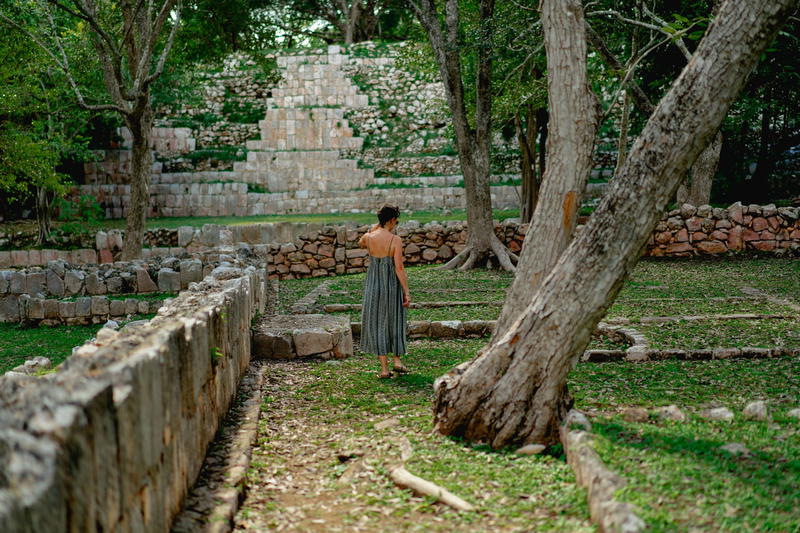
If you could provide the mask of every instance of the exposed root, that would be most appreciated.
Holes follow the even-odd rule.
[[[470,247],[466,247],[449,261],[438,268],[440,270],[452,270],[457,268],[462,265],[467,258],[471,252],[472,248]]]
[[[468,245],[452,259],[438,268],[440,270],[453,270],[458,269],[464,271],[474,268],[485,267],[490,269],[494,267],[493,260],[501,268],[507,271],[515,272],[519,257],[505,247],[499,239],[492,238],[488,250],[479,250],[473,245]]]

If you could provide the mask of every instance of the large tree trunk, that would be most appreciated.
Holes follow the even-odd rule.
[[[586,40],[582,6],[579,0],[545,0],[542,4],[542,19],[548,68],[549,131],[547,142],[547,166],[542,182],[539,201],[526,237],[515,279],[509,294],[529,294],[544,278],[572,239],[582,195],[593,163],[592,154],[598,115],[597,101],[588,84],[586,62]],[[516,297],[506,299],[495,334],[502,334],[512,318],[517,316],[529,304],[529,299]]]
[[[635,142],[627,160],[585,228],[577,236],[534,292],[526,287],[522,292],[511,292],[509,298],[531,302],[474,360],[461,365],[435,382],[434,423],[438,432],[488,443],[496,448],[529,443],[551,443],[557,441],[557,429],[569,404],[565,378],[585,348],[592,332],[636,263],[648,238],[686,172],[717,130],[747,76],[798,0],[725,2],[690,62],[658,106]]]
[[[628,90],[624,90],[623,101],[620,120],[617,153],[617,160],[614,172],[614,177],[618,174],[627,157],[628,136],[629,126],[630,102],[630,95]]]
[[[153,122],[152,111],[148,99],[141,114],[134,114],[126,117],[126,124],[132,135],[132,153],[130,183],[130,197],[126,219],[125,233],[122,252],[122,260],[129,261],[140,257],[144,241],[145,224],[150,204],[149,197],[149,186],[152,170],[152,153],[150,145]]]

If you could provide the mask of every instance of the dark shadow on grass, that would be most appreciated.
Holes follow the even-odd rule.
[[[753,449],[751,457],[737,457],[719,448],[728,442],[718,440],[694,439],[679,435],[662,435],[648,429],[646,424],[636,425],[642,432],[635,433],[623,425],[616,422],[594,422],[593,431],[609,440],[614,446],[623,446],[640,450],[649,450],[692,457],[707,464],[709,468],[723,475],[739,477],[748,486],[753,487],[752,496],[761,499],[775,499],[775,493],[761,493],[755,489],[761,487],[777,488],[785,497],[785,503],[796,508],[800,501],[800,494],[797,481],[800,477],[800,460],[788,460],[784,457]]]

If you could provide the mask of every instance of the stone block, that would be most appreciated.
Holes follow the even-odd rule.
[[[137,310],[139,314],[146,314],[150,313],[150,309],[151,307],[149,302],[145,301],[137,301]]]
[[[23,273],[16,271],[9,271],[7,279],[8,281],[8,293],[13,294],[21,294],[26,293],[26,277]]]
[[[202,281],[202,271],[203,267],[202,262],[198,259],[193,259],[189,260],[184,260],[180,261],[180,283],[181,289],[186,289],[190,283]]]
[[[18,322],[20,318],[20,314],[19,297],[15,295],[9,295],[11,296],[0,297],[0,322]]]
[[[138,307],[139,301],[133,298],[129,298],[124,301],[124,315],[133,315],[138,313]]]
[[[455,320],[450,321],[432,321],[430,324],[430,336],[436,338],[450,338],[459,336],[463,330],[461,321]]]
[[[114,275],[106,279],[106,284],[108,293],[115,294],[122,292],[123,286],[123,281],[121,277],[117,275]]]
[[[125,315],[125,300],[109,300],[109,315],[116,317]]]
[[[59,301],[54,299],[43,299],[44,315],[44,319],[54,319],[59,318]]]
[[[82,293],[85,274],[83,271],[75,270],[70,270],[65,273],[64,277],[65,295],[70,296],[76,295]]]
[[[185,247],[189,245],[192,241],[194,237],[194,228],[190,226],[182,226],[178,228],[178,246]]]
[[[146,269],[140,267],[135,269],[136,279],[136,288],[137,292],[142,293],[149,293],[158,291],[158,287],[153,281]]]
[[[252,357],[256,359],[287,359],[295,357],[295,352],[293,344],[291,332],[286,331],[282,332],[276,331],[259,331],[257,330],[253,332],[252,341]]]
[[[58,304],[58,312],[61,318],[72,318],[76,316],[76,301],[60,301]]]
[[[88,297],[83,297],[81,298],[77,298],[75,302],[76,306],[75,311],[75,316],[80,317],[87,317],[91,315],[92,298]]]
[[[710,241],[703,241],[696,244],[696,247],[701,253],[713,255],[727,252],[727,248],[723,242],[716,240]]]
[[[91,315],[100,316],[108,315],[110,310],[109,301],[107,297],[103,296],[91,296]]]
[[[162,292],[180,292],[181,284],[180,274],[172,269],[166,268],[161,268],[158,273],[158,289]]]
[[[106,293],[107,289],[105,281],[99,277],[98,273],[91,273],[85,277],[85,283],[86,293],[90,295],[101,295]]]
[[[320,327],[313,327],[311,328],[302,328],[293,330],[292,333],[296,353],[299,357],[315,355],[329,352],[333,349],[334,343],[334,339],[331,333]]]
[[[9,292],[9,285],[10,271],[0,271],[0,294],[4,294]]]
[[[44,304],[42,299],[36,298],[31,298],[28,302],[27,311],[27,315],[30,320],[45,319],[44,312]]]
[[[25,275],[26,283],[25,293],[34,296],[38,294],[46,294],[46,280],[45,273],[40,271],[35,272],[29,272]]]
[[[99,250],[109,249],[108,240],[108,234],[104,231],[98,231],[95,236],[96,245],[94,249]]]

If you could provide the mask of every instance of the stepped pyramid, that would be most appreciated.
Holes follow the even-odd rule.
[[[283,74],[283,80],[267,100],[268,107],[265,118],[259,122],[261,139],[247,142],[247,161],[235,163],[234,170],[240,172],[244,181],[266,187],[271,192],[307,191],[312,194],[317,191],[343,191],[361,188],[375,181],[372,169],[357,169],[357,160],[342,158],[341,150],[360,150],[364,139],[353,136],[353,131],[344,117],[346,109],[368,106],[368,96],[358,93],[358,89],[340,67],[350,60],[339,46],[329,46],[326,54],[278,56],[277,63]]]

